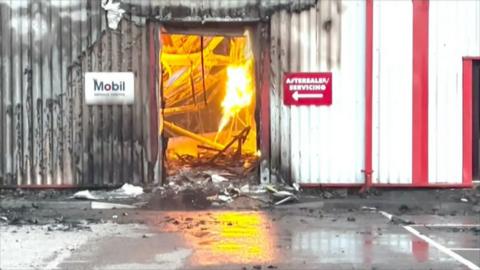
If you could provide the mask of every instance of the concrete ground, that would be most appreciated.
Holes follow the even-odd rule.
[[[0,225],[0,269],[223,269],[434,269],[480,269],[480,216],[471,213],[429,214],[401,209],[402,216],[390,216],[389,209],[381,209],[387,212],[364,208],[360,204],[355,207],[333,208],[321,207],[318,202],[254,211],[211,210],[199,211],[106,210],[102,211],[85,210],[58,212],[48,212],[53,216],[62,215],[63,220],[74,216],[97,221],[92,224],[79,224],[64,228],[61,224],[53,226],[39,220],[37,225]]]

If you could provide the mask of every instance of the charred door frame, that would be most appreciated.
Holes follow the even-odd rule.
[[[251,30],[253,39],[253,51],[255,59],[256,98],[255,119],[257,131],[257,149],[261,151],[261,156],[259,159],[258,174],[260,183],[270,183],[270,101],[269,97],[270,85],[270,49],[268,37],[268,24],[261,22],[209,22],[205,23],[197,22],[164,22],[156,24],[155,32],[151,33],[157,45],[153,54],[157,60],[156,65],[150,67],[150,71],[155,73],[157,85],[156,93],[159,93],[158,103],[155,107],[157,114],[163,109],[163,89],[161,77],[159,75],[162,70],[157,70],[159,56],[161,52],[161,43],[160,33],[164,27],[169,33],[191,34],[217,34],[227,36],[233,32],[242,33],[246,29]],[[157,132],[159,144],[157,146],[158,151],[159,175],[162,183],[164,183],[166,177],[165,162],[165,151],[167,146],[162,143],[163,139],[162,115],[156,119],[159,128],[162,132]]]

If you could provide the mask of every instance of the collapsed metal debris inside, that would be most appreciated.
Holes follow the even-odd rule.
[[[188,35],[160,33],[162,47],[160,59],[160,67],[162,71],[161,84],[164,105],[162,127],[159,131],[165,133],[164,139],[168,140],[165,158],[169,174],[174,174],[178,172],[179,166],[172,166],[174,162],[181,165],[210,165],[221,156],[225,159],[238,159],[247,154],[251,156],[256,153],[256,144],[255,101],[254,58],[251,46],[249,30],[246,30],[242,36],[232,37],[218,36]]]

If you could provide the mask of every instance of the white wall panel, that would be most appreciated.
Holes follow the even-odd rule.
[[[410,184],[412,180],[412,1],[374,1],[374,48],[373,71],[373,123],[374,127],[373,136],[373,182],[384,184]]]
[[[430,1],[429,27],[429,183],[439,183],[460,184],[462,179],[462,56],[480,56],[480,1]]]
[[[277,171],[284,177],[303,184],[360,184],[364,182],[364,146],[365,44],[365,3],[360,1],[335,1],[319,1],[314,8],[297,13],[280,12],[272,15],[271,41],[272,65],[272,83],[271,100],[280,105],[280,110],[271,109],[272,127],[271,125],[272,141],[280,141],[279,145],[271,145],[272,171]],[[283,105],[282,96],[282,73],[287,72],[333,72],[333,102],[332,106],[288,107]]]
[[[291,59],[291,71],[303,71],[320,72],[331,71],[333,75],[333,102],[332,106],[310,107],[291,107],[291,156],[292,176],[293,180],[300,183],[331,184],[363,184],[364,178],[362,171],[364,164],[364,107],[365,83],[364,79],[365,61],[365,3],[358,1],[343,1],[341,18],[336,14],[337,6],[334,1],[319,1],[320,10],[312,10],[298,14],[292,14]],[[323,26],[325,21],[333,17],[330,30]]]

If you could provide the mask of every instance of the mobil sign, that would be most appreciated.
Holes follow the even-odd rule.
[[[88,105],[106,105],[104,104],[113,105],[132,104],[134,101],[134,76],[133,72],[86,72],[85,75],[84,91],[85,95],[85,103]]]
[[[300,72],[298,73],[285,73],[284,76],[283,86],[284,90],[284,104],[291,106],[314,105],[314,106],[327,105],[332,105],[332,72],[326,72],[317,73],[307,72]]]

